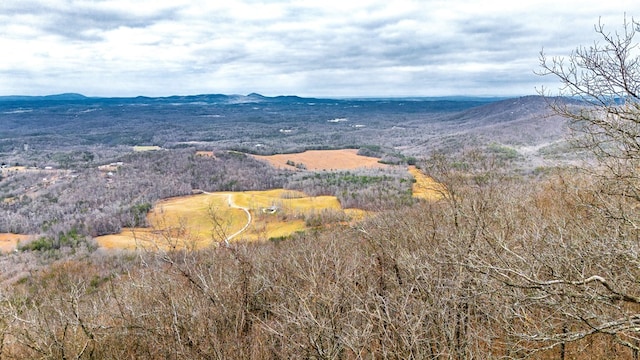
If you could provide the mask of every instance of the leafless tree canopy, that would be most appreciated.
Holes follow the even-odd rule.
[[[640,144],[638,139],[640,118],[640,49],[635,39],[636,32],[640,29],[640,24],[633,20],[629,22],[625,20],[621,30],[613,31],[601,23],[595,26],[595,31],[601,38],[589,47],[578,47],[570,56],[548,58],[543,51],[540,55],[540,74],[558,79],[562,85],[558,95],[588,104],[591,106],[579,106],[575,103],[557,102],[551,101],[551,105],[556,112],[572,120],[574,129],[578,135],[575,139],[577,144],[595,154],[600,160],[635,161],[640,158]]]

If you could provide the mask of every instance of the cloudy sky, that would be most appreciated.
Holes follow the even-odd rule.
[[[619,29],[624,17],[640,16],[637,0],[594,1],[558,0],[479,1],[472,0],[67,0],[0,0],[0,95],[21,94],[35,95],[76,92],[91,96],[158,96],[211,93],[242,94],[258,92],[269,96],[287,94],[330,97],[361,96],[526,95],[552,80],[533,75],[538,65],[538,54],[542,48],[550,55],[568,55],[577,45],[588,45],[597,39],[592,27],[600,19],[611,30]]]

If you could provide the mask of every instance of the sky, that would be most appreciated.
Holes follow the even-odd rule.
[[[286,95],[325,97],[381,97],[466,95],[475,96],[517,96],[534,94],[543,86],[553,89],[559,86],[553,79],[536,75],[541,49],[549,56],[565,56],[580,45],[589,45],[598,39],[593,26],[600,21],[611,31],[620,29],[625,17],[640,16],[637,0],[594,1],[522,0],[492,1],[466,0],[282,0],[265,1],[245,0],[0,0],[0,95],[42,95],[72,92],[92,96],[159,96],[201,94],[246,94],[254,92],[269,96]]]

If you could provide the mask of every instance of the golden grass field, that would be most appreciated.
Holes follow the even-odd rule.
[[[266,161],[276,168],[281,168],[296,169],[295,167],[287,164],[288,160],[297,164],[304,164],[307,170],[340,170],[362,168],[385,168],[389,165],[382,164],[378,162],[380,159],[372,157],[357,155],[358,149],[343,149],[341,150],[311,150],[300,153],[283,154],[269,155],[271,156],[251,155],[256,158]]]
[[[325,212],[338,218],[346,218],[353,222],[360,221],[369,216],[370,212],[358,209],[342,209],[338,199],[333,196],[310,197],[301,192],[281,189],[261,191],[207,193],[167,199],[158,202],[148,215],[149,228],[125,228],[118,234],[102,236],[96,238],[99,245],[104,248],[121,249],[147,248],[151,249],[186,248],[201,248],[230,237],[234,239],[259,240],[287,236],[307,229],[306,219]],[[303,153],[266,156],[255,156],[277,167],[292,167],[285,164],[288,160],[298,163],[304,163],[308,170],[339,170],[372,167],[382,168],[388,166],[379,163],[377,158],[359,156],[356,149],[338,150],[307,151]],[[413,196],[431,201],[442,199],[446,191],[443,186],[411,165],[408,170],[416,180],[412,188]],[[29,241],[33,236],[0,233],[0,252],[13,251],[19,241]],[[138,146],[133,149],[139,151],[148,151],[161,149],[156,146]],[[199,152],[200,156],[213,156],[208,152]],[[9,168],[13,171],[26,171],[21,168]],[[248,224],[249,219],[244,209],[250,213],[251,220]],[[277,209],[272,214],[270,209]]]
[[[8,233],[0,233],[0,253],[7,253],[15,250],[18,243],[28,241],[32,239],[32,236],[28,235],[23,235]]]
[[[410,166],[408,169],[409,173],[413,176],[416,181],[412,187],[412,192],[414,197],[428,200],[433,201],[442,199],[446,193],[446,189],[445,186],[437,182],[432,178],[426,175],[419,170],[414,166]]]
[[[242,230],[248,222],[248,216],[242,208],[246,208],[251,215],[251,223],[239,234],[232,239],[258,240],[290,235],[297,231],[302,231],[307,228],[305,218],[322,211],[335,211],[345,215],[336,197],[330,196],[310,197],[300,192],[277,189],[264,191],[206,193],[168,199],[159,202],[148,215],[149,228],[128,228],[117,234],[98,237],[96,239],[101,247],[126,249],[145,248],[200,248],[223,240]],[[359,212],[349,212],[356,217],[362,217]]]
[[[9,166],[11,167],[0,168],[0,173],[5,173],[20,172],[24,172],[28,169],[27,168],[26,166]]]
[[[261,240],[289,235],[308,229],[305,219],[324,212],[329,212],[358,222],[370,214],[360,209],[343,209],[335,196],[310,197],[301,192],[279,189],[261,191],[207,193],[167,199],[159,202],[148,215],[149,228],[127,228],[118,234],[102,236],[96,239],[101,247],[113,249],[137,249],[202,248],[221,241],[236,234],[232,239]],[[428,200],[442,199],[444,187],[414,167],[410,167],[409,171],[417,181],[413,186],[414,196]],[[251,214],[251,222],[246,226],[249,219],[243,207]]]
[[[206,157],[215,158],[215,155],[213,151],[196,151],[196,155],[199,156]]]

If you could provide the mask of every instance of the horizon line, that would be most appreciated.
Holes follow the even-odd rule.
[[[6,95],[0,95],[0,99],[17,98],[48,98],[75,97],[77,101],[83,98],[90,99],[124,99],[147,98],[155,98],[192,97],[205,96],[252,97],[276,98],[283,97],[294,97],[314,99],[333,99],[337,100],[360,99],[366,100],[387,99],[437,99],[458,98],[505,99],[540,95],[538,94],[491,95],[470,95],[466,94],[444,95],[359,95],[325,96],[312,96],[291,94],[269,95],[264,95],[256,92],[252,92],[247,94],[227,93],[205,93],[183,94],[161,95],[154,96],[150,95],[109,96],[103,95],[93,96],[75,92],[65,92],[61,93],[53,93],[42,95],[14,94]]]

